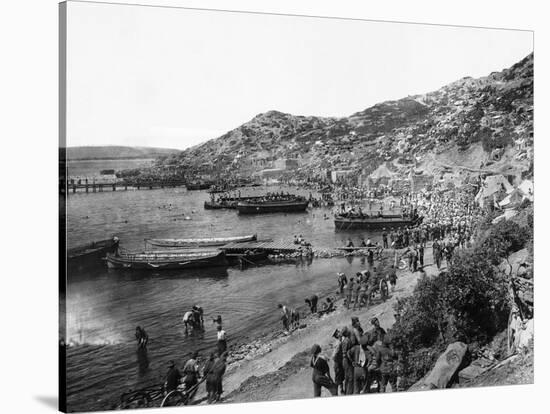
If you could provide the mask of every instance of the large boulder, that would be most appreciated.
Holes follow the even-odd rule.
[[[454,342],[448,346],[446,350],[438,359],[432,370],[422,379],[413,385],[409,390],[414,391],[420,391],[434,389],[442,389],[447,388],[450,384],[451,380],[462,366],[466,356],[467,350],[467,345],[461,342]]]

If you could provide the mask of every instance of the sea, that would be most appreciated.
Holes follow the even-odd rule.
[[[163,383],[170,359],[182,364],[194,350],[206,356],[215,348],[216,332],[212,319],[221,314],[229,345],[242,344],[267,332],[281,330],[280,314],[277,304],[282,303],[294,308],[304,309],[304,299],[312,294],[325,295],[336,291],[337,272],[352,274],[366,268],[363,258],[347,258],[299,260],[242,269],[237,267],[201,269],[178,271],[134,271],[108,268],[104,266],[67,275],[67,292],[65,302],[67,329],[67,400],[69,412],[110,409],[120,400],[121,393]],[[205,191],[188,191],[184,188],[69,194],[67,198],[67,242],[69,248],[115,236],[119,237],[121,247],[130,250],[143,250],[147,238],[174,238],[215,237],[257,234],[258,238],[292,242],[294,235],[301,235],[317,249],[332,248],[343,245],[349,236],[357,243],[361,237],[379,240],[380,234],[369,234],[364,231],[343,232],[335,230],[332,211],[326,208],[310,209],[306,213],[254,215],[239,216],[236,210],[205,210],[202,205],[211,196]],[[185,333],[181,317],[197,303],[205,311],[205,331]],[[308,195],[311,191],[284,186],[241,188],[242,195],[279,191]],[[150,336],[147,353],[137,352],[134,334],[136,326],[142,326]]]

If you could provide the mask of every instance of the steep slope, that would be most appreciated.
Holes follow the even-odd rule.
[[[421,169],[423,160],[433,162],[433,154],[447,155],[449,160],[455,160],[460,152],[471,152],[469,158],[484,162],[493,158],[510,160],[518,158],[520,168],[527,169],[532,160],[533,132],[533,53],[510,68],[476,79],[466,77],[433,92],[378,104],[345,118],[328,118],[296,116],[275,111],[260,114],[248,122],[218,138],[189,149],[179,155],[178,164],[190,173],[229,172],[247,174],[274,167],[274,161],[282,159],[297,159],[300,167],[296,178],[322,176],[325,169],[345,168],[369,173],[385,161],[392,161],[397,169],[408,170],[414,164]]]

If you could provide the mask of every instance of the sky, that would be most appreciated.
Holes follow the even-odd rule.
[[[380,102],[430,92],[465,76],[480,77],[509,67],[533,51],[533,33],[526,31],[503,30],[285,16],[92,3],[69,2],[67,12],[67,146],[112,145],[145,146],[183,149],[219,136],[248,121],[259,113],[274,110],[295,114],[337,117],[348,116]]]

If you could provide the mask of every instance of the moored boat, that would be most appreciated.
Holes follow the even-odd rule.
[[[336,215],[334,220],[336,229],[342,230],[365,229],[376,229],[412,226],[418,223],[421,219],[417,217],[398,215],[366,216],[362,217],[358,216],[350,216]]]
[[[108,253],[105,259],[109,268],[138,269],[155,270],[178,269],[201,268],[219,266],[227,266],[228,263],[224,252],[219,250],[189,250],[185,251],[161,250],[156,251],[155,250],[140,252],[126,252]]]
[[[308,206],[309,201],[302,197],[294,197],[289,199],[277,200],[253,201],[242,201],[236,204],[239,214],[261,214],[283,212],[287,213],[292,212],[305,212]]]
[[[221,193],[225,193],[231,191],[235,189],[235,187],[231,185],[213,185],[209,188],[208,193],[212,194]]]
[[[119,244],[119,240],[116,236],[112,238],[93,242],[67,250],[67,261],[68,271],[71,272],[80,268],[101,265],[101,259],[108,253],[115,252]]]
[[[217,199],[211,198],[211,200],[204,202],[204,209],[236,209],[238,202],[242,201],[246,201],[257,200],[263,198],[259,196],[245,196],[243,197],[218,197]]]
[[[229,243],[239,243],[258,240],[256,234],[251,235],[237,236],[226,237],[208,238],[171,239],[146,239],[146,243],[159,247],[182,248],[203,247],[209,247],[225,245]]]
[[[192,183],[187,183],[186,186],[187,190],[191,190],[189,191],[196,190],[205,190],[210,188],[211,187],[211,183],[205,182],[196,182]]]
[[[204,209],[228,209],[235,208],[236,204],[237,203],[230,204],[231,203],[221,202],[209,201],[205,201],[204,204]]]

